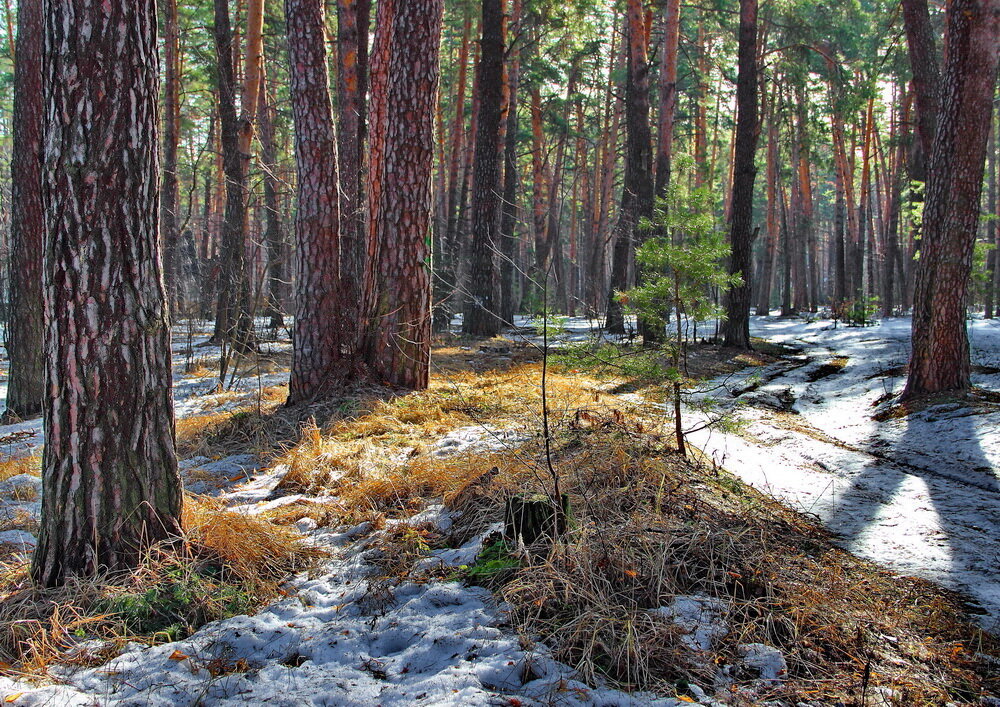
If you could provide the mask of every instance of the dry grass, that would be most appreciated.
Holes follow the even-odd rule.
[[[40,455],[23,457],[0,459],[0,482],[4,481],[14,476],[25,474],[36,476],[40,476],[41,472],[41,464],[42,460]]]
[[[259,517],[245,516],[225,510],[217,501],[189,496],[184,502],[182,542],[150,548],[137,569],[128,573],[91,578],[72,578],[62,587],[48,590],[31,584],[26,562],[0,566],[0,672],[29,677],[44,677],[52,664],[96,665],[118,653],[130,641],[155,642],[176,638],[209,621],[261,607],[283,593],[281,583],[292,574],[314,566],[326,553],[306,543],[300,534]],[[160,610],[178,625],[169,631],[150,634],[135,633]],[[99,639],[98,647],[81,648],[89,639]],[[176,606],[176,593],[181,592],[185,600]],[[159,587],[167,587],[162,596],[154,594]]]

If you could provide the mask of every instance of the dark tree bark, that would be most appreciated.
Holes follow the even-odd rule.
[[[329,86],[324,30],[325,24],[323,0],[285,0],[285,12],[288,37],[292,106],[295,125],[295,149],[298,172],[298,188],[295,224],[296,244],[295,322],[293,332],[293,357],[289,387],[288,405],[293,405],[328,396],[340,387],[349,373],[344,357],[347,324],[352,306],[343,299],[344,279],[341,267],[342,252],[337,145]]]
[[[246,352],[254,348],[247,260],[245,247],[248,225],[246,160],[241,149],[241,131],[245,131],[236,110],[236,82],[233,61],[233,37],[229,15],[228,0],[214,0],[214,34],[218,67],[220,138],[226,193],[224,217],[221,226],[220,263],[220,279],[214,339],[217,343],[228,342],[238,352]]]
[[[639,225],[641,219],[651,217],[653,212],[654,190],[652,167],[651,135],[649,119],[649,69],[646,52],[647,36],[642,0],[629,0],[626,15],[628,66],[625,97],[626,131],[626,154],[624,185],[613,253],[611,278],[607,305],[606,328],[610,333],[623,334],[625,330],[623,309],[617,294],[629,287],[628,273],[635,249],[642,241]],[[654,330],[640,322],[640,333],[651,342],[660,338]]]
[[[164,98],[162,122],[163,128],[162,152],[163,158],[163,173],[160,188],[160,234],[164,245],[163,266],[167,297],[168,312],[173,316],[178,305],[178,272],[179,268],[178,243],[178,210],[179,196],[177,172],[177,159],[180,125],[180,69],[178,21],[176,0],[163,0],[162,7],[164,34]]]
[[[103,5],[50,0],[46,1],[46,103],[49,119],[45,158],[46,211],[45,310],[48,323],[47,360],[46,442],[43,460],[42,525],[31,576],[42,585],[55,587],[74,575],[90,576],[135,566],[143,546],[176,534],[182,492],[174,447],[169,334],[157,230],[158,205],[157,114],[158,91],[155,1],[147,0]]]
[[[339,164],[343,298],[341,306],[350,310],[349,316],[360,317],[357,307],[361,300],[367,252],[365,219],[364,178],[363,174],[366,113],[368,33],[371,5],[371,0],[337,0],[338,26],[337,52],[338,56],[337,84],[338,98],[338,152]]]
[[[965,317],[973,249],[977,231],[987,141],[997,71],[1000,28],[1000,0],[953,0],[948,10],[948,49],[935,135],[929,168],[923,224],[924,230],[916,277],[911,358],[904,398],[945,391],[964,391],[970,387],[970,359]]]
[[[500,331],[502,322],[498,315],[500,296],[497,265],[499,248],[498,228],[501,211],[501,194],[502,138],[504,114],[504,61],[505,27],[503,0],[482,0],[482,31],[479,76],[480,103],[476,131],[472,196],[472,237],[469,255],[470,270],[462,333],[475,336],[496,336]]]
[[[428,387],[431,327],[428,241],[432,219],[431,182],[434,145],[434,113],[439,77],[439,44],[443,7],[443,0],[409,0],[392,9],[390,25],[379,8],[377,35],[382,34],[388,47],[384,89],[385,121],[378,124],[385,133],[371,138],[383,146],[380,172],[371,176],[383,185],[377,205],[376,224],[380,250],[376,306],[373,313],[374,336],[368,360],[375,378],[397,387],[416,389]],[[373,79],[373,102],[377,88]]]
[[[940,89],[941,77],[933,29],[931,24],[927,0],[902,0],[902,5],[917,111],[917,131],[921,147],[922,163],[931,157],[937,119],[940,106]],[[915,176],[923,177],[924,170],[918,168]]]
[[[44,23],[42,0],[21,0],[18,5],[17,61],[15,67],[12,153],[11,158],[11,235],[12,249],[9,274],[10,299],[9,328],[7,347],[10,363],[6,408],[3,418],[6,423],[42,415],[45,386],[44,336],[42,274],[45,215],[42,203],[42,134],[44,110],[43,79]]]
[[[505,129],[502,210],[499,229],[501,243],[500,280],[500,317],[505,322],[511,322],[518,307],[515,295],[515,277],[517,250],[518,188],[517,138],[518,126],[518,92],[520,80],[520,58],[516,40],[508,50],[508,59],[506,95],[507,124]],[[510,34],[516,39],[520,25],[522,0],[513,0]]]
[[[286,238],[281,216],[281,206],[279,202],[278,149],[275,139],[272,110],[268,97],[265,78],[262,73],[258,102],[258,121],[263,171],[265,222],[264,238],[267,252],[267,312],[273,329],[284,326],[284,314],[288,296],[288,280],[286,262]]]
[[[730,240],[731,250],[729,273],[742,275],[742,284],[734,286],[727,295],[727,317],[724,333],[724,345],[744,349],[751,349],[749,324],[752,290],[752,248],[756,233],[753,227],[753,195],[756,172],[755,158],[758,135],[757,28],[757,0],[740,0],[740,13],[737,94],[737,116],[731,209]]]
[[[766,238],[762,271],[758,293],[757,315],[766,316],[770,314],[771,297],[778,242],[780,237],[779,228],[777,193],[778,169],[778,132],[777,91],[768,109],[768,140],[766,160],[766,200]]]

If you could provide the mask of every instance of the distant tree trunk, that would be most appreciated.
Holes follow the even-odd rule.
[[[465,132],[465,106],[468,77],[468,62],[472,21],[467,9],[458,57],[458,71],[454,118],[452,123],[451,142],[446,175],[444,231],[438,239],[438,247],[434,255],[434,279],[433,284],[434,302],[433,327],[435,331],[446,331],[450,325],[455,307],[457,264],[459,248],[459,214],[464,174],[461,168],[464,154],[462,142]]]
[[[927,0],[902,0],[902,5],[917,112],[917,130],[923,159],[916,161],[923,165],[931,157],[938,113],[940,109],[940,89],[941,77],[933,29],[931,24]],[[917,177],[923,182],[924,169],[919,169]]]
[[[375,327],[368,359],[376,379],[397,387],[423,389],[428,385],[431,325],[428,239],[431,225],[431,181],[433,158],[434,107],[437,97],[439,70],[439,44],[443,7],[443,0],[408,0],[389,10],[389,25],[380,6],[376,32],[386,43],[385,97],[378,102],[387,110],[379,127],[385,133],[372,139],[383,146],[380,171],[371,178],[383,182],[375,216],[382,248],[379,262],[377,306],[372,321]],[[373,80],[373,102],[376,87]]]
[[[752,248],[756,233],[753,227],[753,195],[756,172],[755,159],[758,135],[757,30],[757,0],[740,0],[740,17],[737,92],[737,116],[730,235],[731,252],[729,274],[741,274],[743,283],[732,287],[727,296],[727,318],[724,331],[724,345],[744,349],[751,349],[749,324],[752,290]]]
[[[44,326],[42,307],[42,278],[45,217],[42,201],[42,157],[44,103],[43,84],[44,23],[43,0],[21,0],[18,4],[17,60],[14,81],[13,138],[11,149],[11,214],[10,235],[12,246],[9,274],[10,310],[7,349],[10,361],[6,408],[3,419],[6,423],[42,415],[45,389]]]
[[[134,567],[144,547],[178,533],[181,493],[174,443],[169,334],[158,239],[157,101],[158,92],[155,1],[147,0],[102,5],[60,0],[46,0],[46,113],[49,117],[45,157],[46,210],[45,311],[48,325],[47,390],[41,531],[32,566],[32,579],[44,586],[58,586],[71,576],[87,576]]]
[[[247,258],[245,247],[248,225],[246,160],[241,152],[241,132],[245,132],[236,111],[236,88],[233,61],[233,39],[227,0],[214,0],[215,17],[214,32],[218,65],[219,103],[221,145],[226,188],[225,212],[221,230],[219,298],[213,340],[218,343],[227,342],[239,352],[246,352],[254,348]]]
[[[664,198],[670,180],[675,112],[677,100],[677,76],[679,45],[680,17],[680,0],[667,0],[664,6],[664,39],[661,51],[658,135],[655,174],[655,189],[657,197]]]
[[[1000,242],[1000,224],[996,221],[1000,214],[1000,208],[998,208],[998,184],[997,151],[1000,141],[997,134],[1000,127],[991,117],[992,126],[988,156],[989,171],[988,186],[988,193],[985,212],[994,216],[987,225],[988,234],[987,241],[991,247],[987,254],[985,293],[985,318],[992,319],[995,313],[995,302],[997,290],[997,265],[998,261],[996,248]],[[1000,118],[1000,109],[994,112]]]
[[[367,253],[364,205],[364,177],[363,173],[366,114],[368,31],[372,0],[338,0],[337,84],[338,98],[338,145],[341,225],[341,272],[343,291],[342,305],[348,318],[357,319],[360,315],[356,308],[362,300],[361,289],[364,285]]]
[[[502,323],[497,315],[500,296],[497,274],[498,231],[501,208],[500,198],[503,115],[505,26],[503,0],[483,0],[481,52],[479,71],[480,102],[476,132],[472,200],[472,237],[469,259],[470,264],[469,291],[463,321],[463,334],[477,336],[496,336],[500,331]]]
[[[288,283],[285,253],[286,239],[281,217],[281,209],[278,197],[278,149],[275,141],[274,128],[266,87],[266,82],[262,73],[259,95],[258,119],[263,167],[264,201],[266,214],[265,240],[267,251],[268,292],[267,307],[271,326],[275,328],[283,327],[284,322],[284,313],[287,299]]]
[[[324,6],[322,0],[285,0],[285,13],[288,37],[292,107],[295,125],[295,150],[298,173],[298,188],[295,226],[296,246],[295,322],[293,332],[293,357],[289,387],[288,405],[308,402],[328,396],[340,388],[351,373],[345,360],[346,332],[352,305],[343,300],[342,248],[336,136],[329,86],[324,29]]]
[[[507,112],[507,124],[505,129],[503,192],[499,232],[502,257],[500,263],[500,317],[505,322],[512,322],[518,307],[515,294],[515,277],[517,248],[518,188],[517,134],[518,130],[518,94],[520,79],[520,56],[518,43],[514,42],[508,49]],[[520,26],[522,0],[513,0],[510,35],[516,39]]]
[[[639,225],[641,219],[652,217],[654,193],[649,115],[649,70],[646,51],[647,35],[642,0],[629,0],[626,13],[627,31],[628,67],[625,97],[626,125],[626,155],[624,184],[614,247],[612,271],[607,306],[606,328],[610,333],[623,334],[625,330],[623,309],[617,293],[629,288],[628,274],[636,245],[642,241]],[[640,322],[640,334],[650,342],[663,337],[653,329]]]
[[[941,100],[928,173],[927,195],[924,212],[924,233],[917,270],[913,320],[912,353],[904,398],[950,390],[963,391],[970,387],[970,359],[965,317],[973,249],[977,230],[987,139],[997,72],[1000,29],[1000,0],[953,0],[948,10],[948,51],[942,85]]]
[[[896,266],[899,257],[898,238],[901,205],[903,164],[906,151],[904,142],[901,138],[902,125],[906,122],[909,112],[910,96],[903,99],[890,141],[896,144],[895,154],[888,179],[888,213],[885,226],[885,251],[883,261],[882,284],[882,317],[890,317],[894,312],[896,282],[895,278]]]
[[[778,153],[778,126],[777,93],[775,90],[773,99],[770,103],[768,114],[768,141],[766,161],[767,184],[766,189],[766,240],[764,252],[764,265],[760,279],[759,295],[756,314],[760,316],[767,316],[770,312],[771,295],[778,242],[780,237],[778,219],[777,189],[778,173],[777,167]]]
[[[178,208],[179,197],[177,171],[177,159],[180,125],[180,67],[178,21],[176,0],[163,0],[162,7],[164,34],[164,97],[162,123],[163,127],[163,173],[160,189],[160,226],[161,238],[164,245],[163,266],[166,288],[168,313],[174,316],[178,305],[178,273],[179,269],[178,242]]]

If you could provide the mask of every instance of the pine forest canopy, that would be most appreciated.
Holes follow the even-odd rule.
[[[703,295],[725,309],[724,344],[749,349],[749,314],[829,312],[844,320],[914,313],[913,362],[906,396],[970,387],[966,310],[997,314],[998,161],[997,38],[1000,34],[1000,0],[953,0],[946,11],[923,0],[724,2],[553,0],[168,0],[110,4],[78,11],[69,0],[8,0],[0,9],[0,119],[2,283],[12,366],[8,417],[45,414],[51,432],[76,431],[95,445],[90,452],[56,444],[46,446],[45,493],[118,471],[89,467],[85,455],[114,459],[104,420],[78,420],[65,406],[95,404],[103,381],[124,375],[147,441],[127,463],[149,471],[73,532],[103,527],[122,503],[143,503],[166,534],[178,509],[169,405],[168,321],[212,320],[215,342],[238,355],[257,350],[260,316],[276,329],[289,324],[294,347],[289,405],[310,404],[360,380],[416,390],[428,385],[430,339],[461,314],[464,334],[492,337],[520,314],[558,313],[604,319],[609,330],[629,334],[633,319],[647,345],[670,336],[671,309],[636,311],[625,293],[656,277],[636,265],[636,248],[662,237],[683,248],[685,228],[664,232],[655,216],[675,179],[705,198],[708,228],[728,238],[727,275]],[[63,537],[72,504],[47,505],[37,577],[56,584],[64,573],[129,562],[132,527],[74,567],[66,555],[85,539]],[[117,354],[149,364],[145,372],[80,358],[109,331],[120,331]],[[71,305],[82,300],[105,303],[99,327]],[[94,385],[81,383],[71,362],[94,367]],[[135,53],[117,60],[110,48],[123,40]],[[98,90],[83,111],[73,91]]]

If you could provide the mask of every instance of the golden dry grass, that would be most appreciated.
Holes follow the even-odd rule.
[[[44,677],[52,664],[100,664],[120,651],[128,641],[157,642],[166,636],[136,635],[128,618],[114,610],[115,600],[125,595],[147,592],[164,583],[200,574],[206,568],[212,569],[211,579],[196,583],[189,611],[196,620],[188,629],[198,628],[195,624],[226,617],[227,607],[219,597],[227,593],[244,597],[249,608],[262,606],[283,593],[279,586],[288,576],[316,565],[327,553],[308,544],[299,533],[271,522],[266,518],[232,513],[215,500],[187,496],[184,503],[181,541],[148,549],[135,571],[93,578],[72,578],[62,587],[54,589],[39,588],[31,583],[26,561],[0,565],[0,672],[28,677]],[[96,638],[107,642],[96,652],[78,650],[82,640]]]
[[[21,474],[26,474],[37,476],[41,475],[41,464],[42,460],[40,455],[33,455],[24,457],[0,459],[0,482]]]

